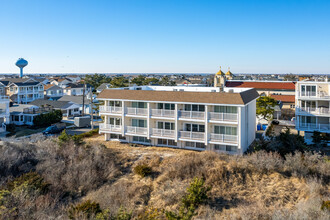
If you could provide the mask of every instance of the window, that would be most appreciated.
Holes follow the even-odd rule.
[[[110,101],[109,104],[109,106],[113,106],[120,107],[122,106],[122,102],[120,101]]]
[[[237,147],[235,146],[226,145],[226,151],[231,152],[236,152],[237,151]]]
[[[235,135],[237,135],[237,127],[227,126],[214,126],[214,133],[217,134]]]
[[[132,119],[132,126],[135,127],[145,127],[146,129],[147,125],[147,121],[146,120],[138,119]]]
[[[125,140],[127,139],[123,136],[119,134],[110,134],[110,138],[112,139],[116,139]]]
[[[109,118],[109,123],[112,125],[121,125],[121,118]]]
[[[205,132],[205,125],[195,124],[185,124],[185,131],[201,132]]]
[[[157,128],[159,129],[174,130],[174,123],[170,122],[157,122]]]
[[[157,103],[157,109],[162,109],[171,110],[175,110],[175,104],[167,103]]]
[[[194,148],[196,148],[205,149],[206,147],[204,143],[194,142],[185,142],[185,147]]]
[[[146,143],[150,143],[150,140],[145,137],[133,136],[133,141],[135,142]]]
[[[237,107],[229,106],[214,106],[214,112],[227,113],[237,113]]]
[[[226,146],[224,145],[216,145],[218,144],[214,145],[214,150],[226,151],[224,150],[226,150]]]
[[[316,96],[316,86],[314,85],[301,85],[301,96]]]
[[[147,108],[147,103],[145,102],[132,102],[132,107],[135,108]]]
[[[177,146],[176,142],[173,140],[162,139],[158,139],[158,145],[162,145],[173,146]]]
[[[204,112],[205,110],[205,105],[197,105],[185,104],[185,111],[197,111]]]

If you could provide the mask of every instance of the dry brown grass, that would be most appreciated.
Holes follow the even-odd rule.
[[[16,145],[5,145],[0,147],[0,152],[3,156],[0,160],[0,173],[3,187],[5,181],[30,170],[35,170],[44,177],[47,182],[52,184],[49,194],[31,197],[30,201],[20,197],[18,203],[25,207],[32,207],[30,211],[26,208],[21,213],[18,219],[30,218],[35,219],[53,218],[66,219],[66,208],[73,203],[89,200],[99,203],[103,209],[107,208],[112,213],[116,213],[121,206],[132,212],[134,218],[148,209],[153,208],[171,210],[177,210],[180,201],[191,181],[195,177],[205,178],[205,184],[212,187],[209,195],[210,199],[208,203],[199,207],[195,219],[328,219],[330,215],[328,211],[320,209],[323,200],[329,200],[330,194],[329,180],[330,174],[330,164],[321,155],[308,153],[304,155],[298,153],[290,156],[285,160],[275,153],[259,152],[243,156],[232,156],[207,152],[197,152],[177,149],[139,146],[135,147],[114,142],[103,142],[103,135],[86,139],[86,146],[74,146],[71,142],[61,148],[51,140],[42,141],[28,146]],[[143,178],[133,173],[133,168],[141,163],[152,167],[152,175]],[[32,204],[38,204],[36,209]]]

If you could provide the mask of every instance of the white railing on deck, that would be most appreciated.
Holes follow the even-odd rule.
[[[311,130],[314,131],[312,130],[322,131],[320,132],[325,131],[329,131],[330,129],[330,124],[323,124],[307,123],[301,123],[299,124],[297,129],[307,130]]]
[[[175,116],[175,112],[174,110],[158,109],[153,109],[151,110],[151,114],[152,116],[167,117],[173,117]]]
[[[209,114],[209,118],[210,120],[223,121],[228,121],[237,122],[238,120],[238,114],[236,113],[224,113],[214,112],[210,112]]]
[[[330,114],[329,108],[319,107],[320,108],[310,107],[300,107],[302,108],[297,107],[298,111],[302,113],[308,113],[315,114],[326,115]]]
[[[194,111],[180,111],[179,113],[179,117],[183,118],[194,119],[203,119],[205,118],[205,114],[204,112]]]
[[[121,126],[119,125],[114,125],[102,123],[100,123],[99,126],[100,130],[104,130],[116,132],[121,132]]]
[[[146,135],[147,133],[147,128],[140,127],[128,126],[127,127],[127,131],[125,132],[132,134],[139,134]]]
[[[148,114],[148,110],[145,108],[137,108],[127,107],[127,112],[125,112],[129,115],[146,115]]]
[[[180,138],[188,139],[197,140],[204,140],[205,136],[205,133],[203,132],[198,132],[184,131],[180,131]]]
[[[100,112],[109,113],[121,113],[122,111],[122,107],[112,106],[100,106]]]
[[[152,131],[152,135],[164,137],[175,137],[175,132],[174,130],[162,129],[153,128]]]
[[[238,137],[237,135],[233,135],[219,134],[211,133],[210,136],[210,141],[225,143],[237,143],[238,141]]]

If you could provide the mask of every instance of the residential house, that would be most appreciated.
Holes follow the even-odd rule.
[[[38,99],[40,100],[35,100],[29,104],[31,104],[37,106],[41,108],[47,108],[45,107],[51,108],[55,110],[61,110],[63,115],[63,117],[73,117],[78,116],[81,114],[79,108],[79,106],[75,104],[68,101],[60,101],[46,100]]]
[[[79,96],[83,95],[84,88],[84,84],[75,84],[71,83],[66,86],[68,87],[63,88],[63,91],[64,95],[75,96]],[[86,85],[85,94],[86,96],[90,91],[91,87],[90,85]]]
[[[68,84],[72,83],[72,81],[70,79],[66,78],[52,78],[54,79],[50,80],[50,84],[53,84],[58,86],[62,88],[64,88],[68,86]]]
[[[39,99],[43,99],[44,97],[44,84],[39,82],[32,79],[27,80],[19,82],[18,80],[8,81],[0,81],[3,83],[7,83],[6,88],[6,95],[9,96],[12,102],[22,104],[26,104],[34,100]]]
[[[35,123],[33,123],[35,117],[41,114],[43,114],[51,111],[51,108],[42,108],[35,105],[27,104],[15,104],[9,108],[10,114],[11,123],[21,126],[22,125],[27,125],[31,126]]]
[[[48,84],[44,86],[44,94],[47,99],[52,100],[57,100],[63,96],[63,88],[60,87],[56,85],[52,84]]]
[[[4,95],[0,96],[0,133],[6,131],[6,124],[9,124],[10,122],[9,104],[9,97],[7,96],[2,96]]]
[[[111,84],[109,83],[102,83],[98,88],[97,86],[96,92],[99,93],[105,89],[111,88]]]
[[[320,81],[307,81],[298,81],[296,85],[296,112],[295,110],[296,117],[296,128],[299,132],[304,130],[304,135],[306,143],[311,144],[312,140],[313,132],[316,131],[327,134],[329,135],[330,131],[330,82],[327,80],[322,82]]]
[[[91,107],[90,102],[91,102],[90,98],[87,98],[90,96],[85,96],[84,100],[83,97],[84,96],[73,96],[65,95],[58,100],[60,101],[67,101],[74,104],[79,107],[80,112],[82,113],[83,109],[83,105],[84,107],[84,113],[86,114],[90,114],[91,112]]]
[[[100,124],[100,133],[105,134],[105,140],[118,140],[133,143],[189,149],[197,150],[201,151],[208,150],[233,154],[242,154],[247,150],[249,145],[254,141],[256,128],[256,100],[259,95],[255,89],[241,88],[225,88],[222,90],[218,87],[155,86],[133,86],[133,87],[105,89],[96,97],[104,102],[104,106],[100,106],[100,115],[104,118],[104,122]]]

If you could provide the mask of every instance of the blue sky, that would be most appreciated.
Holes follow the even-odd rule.
[[[234,73],[330,73],[330,1],[312,0],[250,0],[203,1],[165,0],[120,0],[116,1],[104,0],[0,0],[0,73],[12,73],[20,71],[14,65],[17,58],[23,57],[29,61],[29,65],[24,69],[25,73],[144,73],[182,72],[191,73],[208,73],[217,72],[220,65],[226,70],[229,66]]]

